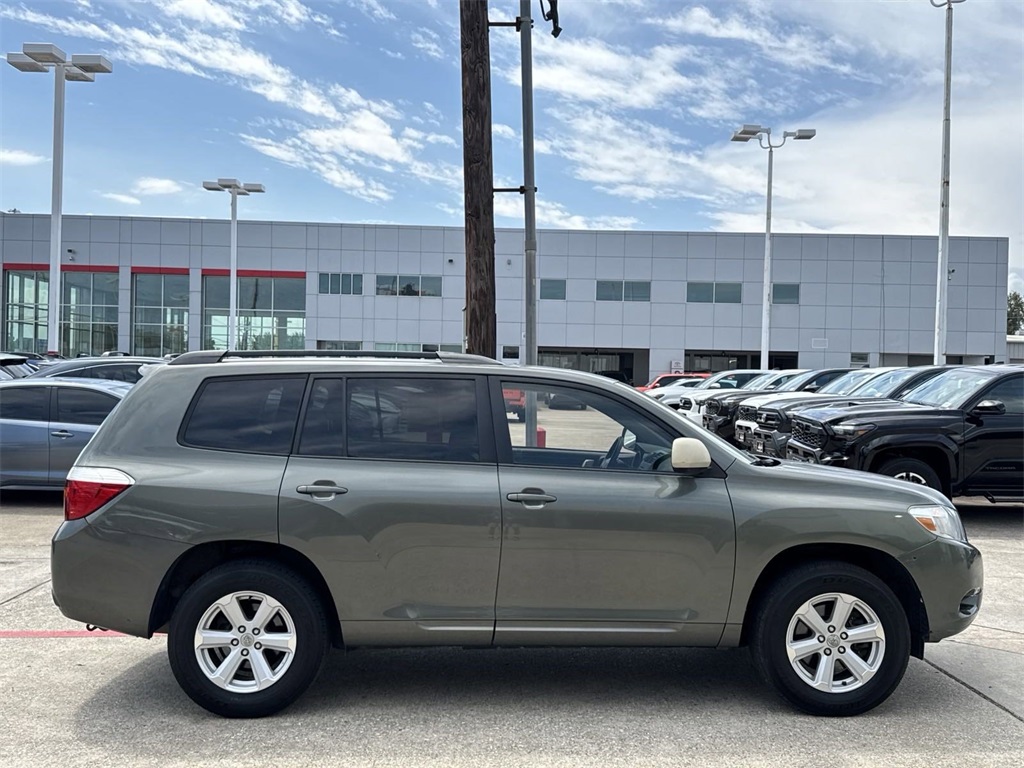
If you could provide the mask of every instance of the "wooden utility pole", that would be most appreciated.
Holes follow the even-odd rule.
[[[467,352],[497,358],[496,341],[494,198],[492,148],[491,89],[490,81],[488,0],[460,0],[464,160],[464,191],[466,254],[466,294],[465,327]]]

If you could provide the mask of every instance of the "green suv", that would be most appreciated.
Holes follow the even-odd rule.
[[[105,421],[68,475],[64,520],[52,542],[53,599],[67,617],[144,638],[167,631],[170,667],[186,694],[210,712],[232,717],[269,716],[293,702],[314,680],[330,647],[413,646],[748,646],[761,676],[794,706],[817,715],[854,715],[882,703],[901,681],[910,655],[923,657],[924,646],[962,631],[975,619],[981,603],[983,564],[949,501],[933,489],[859,472],[752,458],[641,393],[601,376],[555,369],[510,367],[471,355],[308,352],[197,352],[183,355],[146,375]],[[510,414],[502,391],[521,390],[528,411],[525,425]],[[582,409],[551,409],[556,400],[579,402]]]

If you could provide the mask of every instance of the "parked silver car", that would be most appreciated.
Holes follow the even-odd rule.
[[[163,358],[119,356],[80,358],[59,361],[42,366],[39,370],[31,374],[33,378],[52,377],[67,377],[110,380],[136,384],[142,376],[140,369],[146,366],[167,364]]]
[[[54,378],[23,378],[0,382],[0,489],[62,490],[67,474],[81,451],[105,418],[131,388],[131,384],[114,381]]]

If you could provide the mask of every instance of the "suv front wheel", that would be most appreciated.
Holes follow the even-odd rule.
[[[756,612],[751,640],[752,657],[761,676],[787,701],[811,715],[850,716],[869,710],[886,700],[903,677],[909,660],[910,634],[908,621],[900,601],[880,579],[864,569],[843,562],[816,562],[789,571],[768,589]]]
[[[276,713],[295,701],[317,677],[329,646],[329,633],[324,609],[312,588],[291,570],[269,561],[240,561],[219,566],[198,580],[187,590],[173,613],[168,640],[168,653],[171,669],[184,692],[206,710],[227,717],[261,717]]]

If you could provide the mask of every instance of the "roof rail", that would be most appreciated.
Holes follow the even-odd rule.
[[[379,351],[367,350],[290,350],[238,350],[234,351],[214,350],[207,350],[184,353],[169,361],[167,365],[183,365],[212,364],[222,362],[227,359],[277,359],[355,358],[409,360],[435,360],[448,363],[477,364],[501,364],[497,360],[480,355],[446,352]]]

